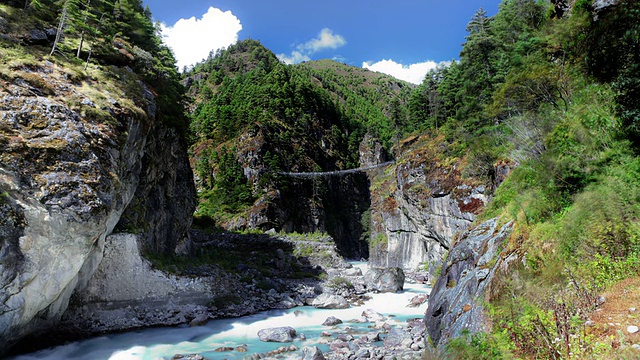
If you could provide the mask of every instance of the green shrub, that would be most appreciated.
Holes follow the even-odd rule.
[[[388,240],[387,236],[384,232],[380,232],[371,238],[370,247],[372,249],[381,248],[386,249],[387,243],[388,245]]]
[[[510,351],[510,346],[496,337],[482,332],[470,335],[468,330],[463,330],[462,336],[451,340],[446,346],[447,358],[459,360],[501,360],[514,358]]]
[[[349,288],[353,288],[354,286],[349,280],[343,277],[335,277],[329,281],[327,285],[329,288],[336,289]]]

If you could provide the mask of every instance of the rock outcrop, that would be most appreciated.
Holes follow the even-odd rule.
[[[339,295],[326,293],[322,293],[322,294],[315,298],[312,303],[312,306],[323,309],[343,309],[349,307],[347,300],[343,297]]]
[[[0,79],[0,226],[0,330],[0,348],[4,349],[27,334],[44,329],[58,322],[68,306],[72,293],[85,288],[102,260],[105,241],[137,194],[146,198],[140,204],[163,214],[145,218],[149,242],[159,244],[169,238],[184,239],[183,232],[190,222],[184,215],[193,209],[192,200],[178,201],[195,193],[191,178],[186,172],[185,149],[178,146],[158,146],[152,151],[147,147],[155,142],[171,141],[178,145],[177,137],[149,136],[173,131],[154,120],[152,110],[156,108],[154,95],[140,82],[138,90],[151,96],[138,95],[136,104],[126,97],[129,90],[97,96],[78,83],[70,82],[68,70],[49,62],[18,69],[11,80]],[[177,207],[185,206],[179,211],[167,211],[161,204],[149,202],[159,199],[149,194],[155,193],[170,194],[164,198]],[[121,81],[138,81],[131,71],[120,71]],[[164,158],[160,163],[143,162],[145,156]],[[174,182],[157,180],[170,177]],[[179,244],[174,239],[167,247]]]
[[[367,288],[373,291],[384,292],[398,292],[403,290],[404,286],[405,276],[403,270],[400,268],[371,268],[364,274],[364,281]]]
[[[191,248],[188,236],[192,220],[192,216],[196,206],[197,195],[186,149],[186,145],[175,129],[164,126],[153,126],[147,138],[142,163],[140,179],[135,195],[123,214],[117,226],[115,231],[128,232],[133,232],[139,235],[140,245],[141,250],[146,253],[185,254],[189,253]]]
[[[370,259],[370,264],[375,267],[397,267],[412,270],[427,264],[428,272],[433,276],[450,247],[450,242],[454,235],[468,228],[487,201],[486,188],[483,183],[477,180],[463,178],[460,171],[461,165],[458,159],[450,160],[446,159],[440,146],[442,139],[429,139],[427,136],[408,138],[402,146],[405,150],[401,158],[396,161],[395,171],[379,172],[372,177],[372,205],[371,209],[373,250]]]
[[[442,268],[441,273],[434,285],[430,294],[428,308],[425,317],[427,332],[434,346],[442,347],[451,339],[462,335],[464,330],[472,334],[486,330],[486,321],[485,310],[482,304],[490,289],[495,276],[498,271],[506,271],[509,264],[516,260],[518,256],[500,253],[504,244],[511,234],[513,223],[500,225],[497,219],[492,219],[481,224],[463,234],[452,248]]]
[[[112,234],[107,237],[104,252],[104,257],[85,289],[74,294],[72,302],[54,333],[83,334],[92,334],[155,326],[165,326],[189,323],[193,326],[199,325],[216,316],[210,303],[219,297],[232,296],[242,288],[238,281],[221,270],[209,270],[209,274],[195,277],[171,275],[153,268],[148,260],[144,259],[139,252],[140,235],[126,234]]]

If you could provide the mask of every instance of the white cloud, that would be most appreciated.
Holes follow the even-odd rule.
[[[299,63],[305,61],[309,61],[310,57],[298,51],[292,51],[291,55],[282,54],[278,54],[277,56],[280,60],[286,64],[294,64]]]
[[[342,46],[346,45],[346,40],[342,36],[337,34],[333,34],[332,30],[327,28],[322,29],[317,38],[310,40],[304,44],[297,45],[297,48],[302,51],[305,50],[314,53],[326,49],[336,49]]]
[[[448,65],[448,62],[437,63],[433,61],[427,61],[408,65],[404,65],[396,62],[391,59],[387,60],[386,59],[374,63],[372,62],[363,62],[362,67],[366,69],[383,73],[390,75],[402,80],[415,84],[421,84],[428,71],[435,68],[439,65]]]
[[[219,9],[213,7],[209,7],[208,11],[199,19],[192,17],[188,19],[181,19],[171,26],[162,25],[162,32],[164,43],[173,50],[177,61],[178,68],[181,69],[185,66],[190,66],[206,58],[211,50],[216,50],[221,48],[225,48],[237,42],[238,38],[238,34],[241,30],[242,26],[238,18],[229,11],[224,12]]]
[[[326,49],[336,49],[343,46],[347,43],[344,37],[338,34],[334,34],[332,30],[324,27],[320,32],[316,38],[310,40],[303,44],[298,44],[296,47],[297,50],[292,51],[290,55],[287,55],[283,53],[276,55],[280,60],[287,64],[292,64],[310,60],[310,55]]]

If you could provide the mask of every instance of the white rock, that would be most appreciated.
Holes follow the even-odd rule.
[[[633,334],[639,331],[639,330],[638,326],[632,325],[631,325],[627,327],[627,331],[631,334]]]
[[[317,308],[334,309],[341,309],[348,308],[349,305],[344,297],[337,295],[323,293],[317,297],[313,300],[312,305]]]

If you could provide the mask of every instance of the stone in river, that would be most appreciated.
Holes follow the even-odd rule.
[[[316,346],[312,347],[307,346],[302,349],[302,360],[325,360],[325,358],[321,350]]]
[[[332,326],[344,323],[339,319],[333,316],[329,316],[323,323],[322,325],[327,326]]]
[[[324,293],[317,297],[313,300],[312,305],[317,308],[332,309],[341,309],[348,308],[349,305],[345,298],[339,295]]]
[[[296,331],[294,328],[286,326],[287,327],[279,327],[273,328],[263,329],[258,332],[259,340],[265,342],[292,342],[296,335]]]

